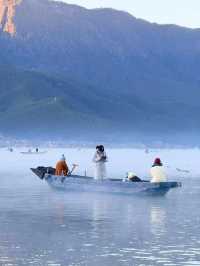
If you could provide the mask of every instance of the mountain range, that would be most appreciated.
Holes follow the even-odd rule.
[[[111,139],[121,135],[136,138],[154,137],[154,138],[171,136],[172,140],[176,136],[198,135],[200,128],[199,114],[200,110],[200,79],[199,75],[200,63],[200,30],[180,27],[173,25],[160,25],[135,18],[128,13],[111,9],[97,9],[89,10],[79,6],[66,4],[61,2],[44,0],[32,0],[10,1],[0,1],[0,122],[1,126],[0,131],[5,134],[13,134],[24,137],[33,137],[46,136],[53,137],[92,138],[96,136],[107,136]]]

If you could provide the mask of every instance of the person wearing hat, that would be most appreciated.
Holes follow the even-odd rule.
[[[56,171],[55,175],[60,176],[67,176],[69,172],[69,169],[66,162],[66,158],[65,158],[64,154],[63,154],[58,162],[57,161],[56,167]]]
[[[153,165],[152,166],[150,171],[152,179],[151,178],[151,183],[155,183],[166,182],[167,180],[163,167],[163,165],[160,158],[156,158]]]
[[[93,158],[93,162],[95,163],[95,179],[98,180],[102,180],[106,178],[106,168],[107,156],[105,152],[104,146],[102,145],[98,145],[100,146],[96,146],[96,150],[95,154]]]
[[[132,172],[128,172],[127,175],[127,177],[128,181],[135,182],[142,182],[142,181],[136,174]]]

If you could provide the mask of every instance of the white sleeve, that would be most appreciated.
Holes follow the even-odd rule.
[[[100,157],[97,153],[95,153],[93,158],[93,162],[96,162],[100,161],[101,158]]]

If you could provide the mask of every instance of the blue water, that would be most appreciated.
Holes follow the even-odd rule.
[[[0,170],[0,265],[5,266],[27,266],[31,265],[36,266],[104,266],[118,266],[145,266],[200,265],[200,214],[199,210],[200,192],[200,182],[197,177],[181,179],[184,187],[172,190],[166,197],[158,198],[136,197],[93,194],[67,193],[51,190],[46,183],[39,180],[28,169],[18,169],[16,175],[10,170]]]

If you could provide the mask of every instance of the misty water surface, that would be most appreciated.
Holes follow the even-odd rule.
[[[90,176],[93,172],[93,166],[91,162],[94,151],[85,149],[49,150],[47,154],[41,155],[21,155],[17,149],[12,154],[1,148],[0,183],[0,265],[7,266],[21,265],[46,266],[79,266],[108,265],[137,266],[164,265],[168,266],[177,265],[200,265],[200,217],[199,213],[200,189],[200,171],[198,164],[200,153],[199,149],[191,150],[166,150],[160,151],[154,150],[146,155],[143,150],[109,150],[108,174],[112,177],[122,177],[129,169],[141,176],[148,178],[149,168],[155,156],[160,156],[166,164],[166,168],[170,180],[183,181],[183,187],[172,191],[164,198],[152,198],[93,194],[67,193],[51,190],[45,182],[40,180],[29,171],[30,166],[47,165],[53,165],[63,152],[66,156],[70,164],[75,162],[80,164],[77,173],[84,173],[85,168]],[[191,172],[181,172],[177,168]]]

